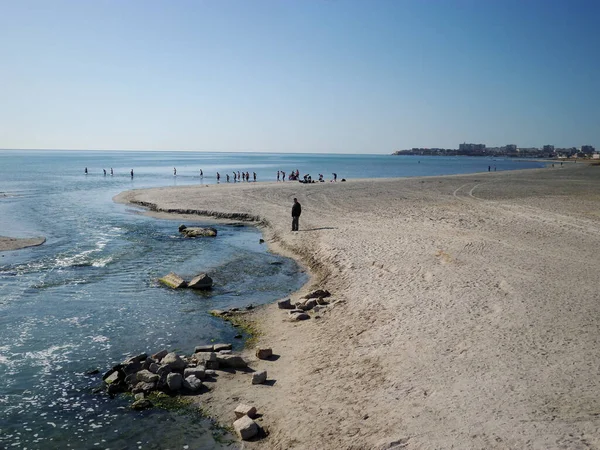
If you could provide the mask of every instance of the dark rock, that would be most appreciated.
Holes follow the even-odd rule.
[[[146,409],[154,407],[153,406],[152,402],[150,400],[143,398],[144,399],[137,400],[131,405],[131,409],[138,410],[142,410]]]
[[[187,227],[185,225],[181,224],[178,228],[179,232],[183,232]]]
[[[214,346],[212,345],[203,345],[201,346],[197,346],[196,345],[194,353],[203,352],[213,352],[214,348]]]
[[[95,375],[99,373],[100,372],[99,369],[93,369],[91,370],[90,370],[86,372],[85,371],[85,375]]]
[[[145,361],[148,357],[149,356],[145,353],[142,353],[140,354],[129,358],[123,363],[126,364],[134,362],[139,362],[141,363]]]
[[[200,273],[195,277],[188,283],[188,287],[192,289],[201,290],[208,289],[212,288],[213,282],[211,277],[205,273]]]
[[[166,381],[168,388],[172,391],[177,391],[181,389],[183,381],[183,376],[179,373],[170,373],[167,377]]]
[[[141,381],[135,385],[132,390],[132,393],[136,394],[142,392],[146,393],[156,389],[157,383],[155,382],[148,383],[148,382]]]
[[[200,390],[202,386],[202,381],[192,375],[190,375],[183,380],[183,388],[187,390],[192,392],[196,392]]]
[[[151,357],[155,360],[159,362],[169,353],[166,349],[164,349],[152,355]]]
[[[252,310],[254,309],[254,305],[252,304],[248,304],[250,305],[247,305],[245,309],[248,310]]]
[[[233,337],[236,339],[242,339],[243,337],[243,335],[242,334],[238,334]]]
[[[261,243],[261,244],[265,242],[264,239],[260,238],[262,239],[259,239],[259,243]]]
[[[293,309],[293,307],[291,303],[291,299],[287,299],[279,301],[278,302],[278,308],[281,309]]]
[[[328,290],[323,290],[319,289],[310,293],[303,297],[306,299],[319,298],[326,298],[331,296],[331,295]]]

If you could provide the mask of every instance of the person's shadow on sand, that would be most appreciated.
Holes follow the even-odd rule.
[[[300,231],[313,231],[324,230],[328,230],[337,229],[337,227],[321,227],[321,228],[303,229],[297,230]]]

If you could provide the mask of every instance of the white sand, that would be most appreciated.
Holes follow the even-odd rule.
[[[205,405],[225,423],[232,423],[234,407],[241,402],[257,405],[269,437],[246,448],[302,449],[439,448],[600,448],[600,281],[600,168],[580,165],[567,168],[415,179],[366,180],[308,185],[296,183],[249,183],[142,190],[121,194],[119,200],[153,202],[161,208],[243,213],[261,216],[267,242],[275,250],[294,257],[313,271],[312,287],[328,288],[339,302],[319,318],[295,324],[285,321],[286,313],[272,304],[253,315],[264,333],[259,340],[281,357],[276,361],[253,361],[252,368],[267,368],[273,386],[251,386],[248,374],[222,375],[212,393],[205,396]],[[296,195],[303,206],[299,232],[291,233],[291,203]]]

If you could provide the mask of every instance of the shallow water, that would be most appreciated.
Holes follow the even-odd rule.
[[[216,341],[234,342],[239,350],[243,342],[233,339],[238,330],[206,313],[211,309],[270,302],[300,288],[307,278],[293,261],[271,254],[259,241],[261,235],[254,227],[219,225],[217,239],[183,239],[177,231],[178,222],[145,217],[138,209],[114,203],[111,197],[127,189],[217,182],[214,174],[242,170],[255,171],[259,180],[275,180],[277,170],[299,170],[316,178],[322,172],[328,180],[334,170],[340,178],[358,178],[433,175],[486,171],[490,164],[499,170],[538,167],[543,163],[479,158],[455,158],[343,155],[290,155],[163,152],[26,152],[0,151],[0,235],[25,237],[42,235],[48,239],[43,246],[0,254],[0,447],[17,448],[219,448],[225,445],[214,438],[210,423],[194,413],[160,411],[133,412],[127,408],[132,399],[123,396],[115,399],[91,393],[100,382],[101,373],[132,354],[168,349],[191,354],[195,345]],[[173,270],[188,277],[205,270],[215,279],[215,288],[207,293],[171,290],[158,285],[157,278]],[[85,375],[90,369],[100,369],[99,375]]]

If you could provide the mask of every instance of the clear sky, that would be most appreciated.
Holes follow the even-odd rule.
[[[280,0],[145,1],[121,0],[0,0],[0,148],[106,149],[374,153],[385,153],[413,147],[456,147],[463,141],[497,146],[513,143],[521,147],[549,145],[563,146],[600,145],[600,1],[594,0],[411,0]]]

